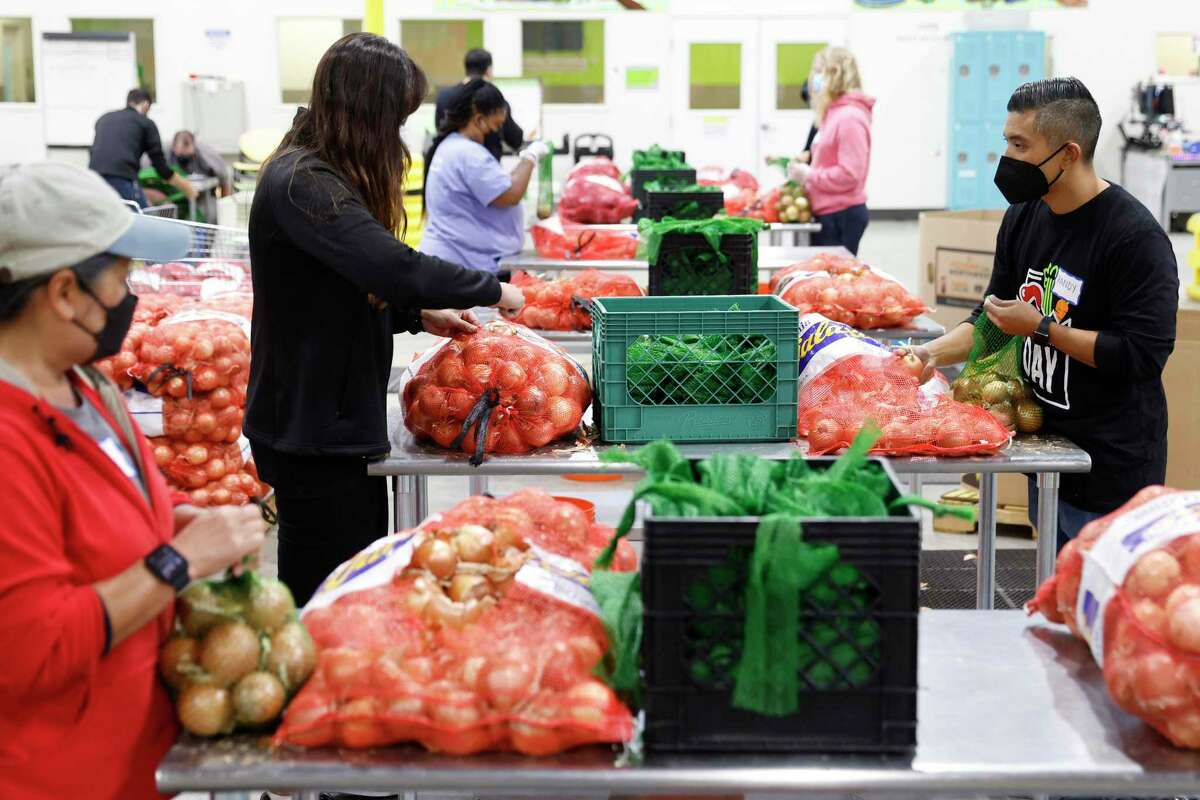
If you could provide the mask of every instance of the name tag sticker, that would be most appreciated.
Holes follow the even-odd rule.
[[[1065,300],[1072,305],[1078,305],[1083,285],[1083,280],[1064,270],[1060,270],[1054,283],[1053,294]]]

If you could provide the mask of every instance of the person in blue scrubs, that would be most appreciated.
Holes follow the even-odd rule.
[[[521,204],[536,164],[549,153],[545,142],[535,141],[521,151],[518,164],[511,173],[506,171],[484,146],[485,137],[501,129],[509,112],[500,90],[482,79],[472,79],[454,96],[426,158],[423,195],[426,220],[420,251],[473,269],[497,273],[500,258],[519,253],[524,246],[525,230]]]

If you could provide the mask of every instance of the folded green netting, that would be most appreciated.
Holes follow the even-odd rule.
[[[638,258],[657,264],[659,250],[664,236],[668,234],[697,234],[702,235],[715,255],[723,264],[729,260],[721,251],[721,236],[728,234],[753,234],[754,247],[753,252],[754,262],[757,263],[757,234],[767,226],[758,219],[739,217],[726,217],[722,216],[703,220],[683,220],[667,217],[658,221],[643,218],[638,224],[639,243]]]
[[[796,711],[802,691],[859,687],[871,679],[879,659],[880,629],[870,614],[872,588],[856,566],[841,561],[837,546],[804,541],[801,520],[814,517],[881,517],[910,505],[929,507],[936,513],[973,517],[972,510],[942,507],[919,498],[901,497],[887,501],[892,486],[885,472],[866,455],[880,433],[870,425],[861,432],[850,449],[826,470],[814,470],[800,455],[783,462],[736,454],[722,455],[700,461],[694,468],[669,441],[658,441],[630,453],[622,448],[602,452],[603,461],[636,463],[646,471],[622,517],[612,541],[595,563],[592,585],[603,614],[612,649],[599,675],[631,701],[641,694],[637,664],[641,638],[641,602],[637,574],[607,572],[618,542],[633,526],[638,501],[645,501],[658,517],[760,517],[753,548],[747,553],[733,549],[728,563],[709,568],[703,577],[685,588],[685,601],[698,615],[689,629],[688,673],[698,685],[732,690],[734,707],[776,717]],[[817,618],[801,614],[801,608],[827,612]]]
[[[632,157],[632,170],[667,170],[690,169],[689,165],[681,158],[677,152],[664,150],[661,146],[655,144],[643,150],[635,150]]]

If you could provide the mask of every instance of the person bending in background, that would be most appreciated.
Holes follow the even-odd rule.
[[[157,125],[147,116],[151,104],[149,95],[140,88],[128,92],[126,108],[102,115],[96,122],[94,141],[90,151],[89,168],[102,176],[124,200],[136,202],[142,208],[148,204],[139,182],[138,175],[142,156],[147,155],[160,178],[183,192],[188,198],[194,198],[196,193],[190,182],[173,171],[165,159]]]
[[[456,95],[469,83],[476,80],[492,81],[492,55],[485,49],[472,49],[465,54],[464,63],[466,76],[460,84],[440,89],[437,94],[435,109],[435,127],[440,131],[443,122],[449,110],[454,104]],[[484,138],[483,146],[498,162],[504,146],[511,152],[518,152],[524,141],[524,133],[520,125],[513,119],[508,103],[504,101],[505,115],[504,122],[497,131],[490,133]],[[427,155],[426,164],[430,161]]]
[[[497,305],[516,309],[524,302],[521,292],[490,274],[413,251],[396,237],[404,227],[403,181],[411,156],[398,132],[427,94],[426,76],[401,48],[380,36],[358,32],[341,38],[322,56],[315,73],[310,107],[301,112],[261,171],[250,213],[249,236],[254,294],[251,363],[244,428],[262,479],[274,488],[279,518],[279,575],[302,605],[334,568],[388,531],[387,479],[367,476],[367,461],[389,453],[386,402],[395,333],[426,331],[443,337],[477,330],[471,313],[442,309]]]
[[[521,204],[535,166],[550,150],[544,142],[534,142],[522,151],[520,160],[511,174],[505,171],[484,146],[487,136],[501,129],[507,116],[507,105],[498,89],[482,79],[474,79],[463,85],[454,97],[427,157],[423,196],[427,221],[420,247],[421,252],[447,259],[490,273],[497,273],[499,258],[520,253],[525,236]]]
[[[218,190],[222,197],[232,193],[233,183],[233,170],[216,149],[209,145],[198,140],[192,132],[187,130],[181,130],[175,133],[167,160],[171,166],[177,166],[188,175],[203,175],[217,179],[220,183]]]
[[[853,55],[842,47],[830,47],[819,52],[814,59],[812,72],[808,80],[819,130],[811,146],[811,164],[795,158],[788,166],[788,178],[805,187],[814,216],[823,228],[811,238],[814,245],[842,246],[855,255],[868,222],[865,190],[870,160],[870,129],[874,99],[863,94],[858,68]]]
[[[1065,436],[1086,451],[1093,461],[1090,474],[1062,475],[1057,534],[1060,548],[1089,522],[1120,507],[1142,488],[1165,481],[1167,450],[1167,406],[1161,373],[1174,346],[1179,284],[1177,265],[1170,241],[1149,210],[1122,188],[1097,176],[1093,161],[1102,123],[1099,109],[1088,89],[1076,78],[1057,78],[1024,84],[1011,95],[1004,132],[1007,146],[994,180],[1009,203],[998,233],[993,270],[985,299],[966,322],[925,346],[908,348],[923,359],[929,369],[964,362],[971,350],[973,323],[982,312],[1004,333],[1025,337],[1022,369],[1044,411],[1043,432]],[[1030,520],[1037,520],[1038,493],[1035,481],[1029,480]]]

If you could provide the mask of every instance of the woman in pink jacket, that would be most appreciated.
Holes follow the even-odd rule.
[[[863,94],[857,64],[851,53],[843,47],[830,47],[817,53],[809,80],[819,132],[812,146],[810,163],[793,160],[788,166],[789,179],[805,187],[813,213],[823,229],[811,240],[818,245],[841,245],[855,254],[868,222],[865,188],[870,160],[870,128],[874,99]]]

